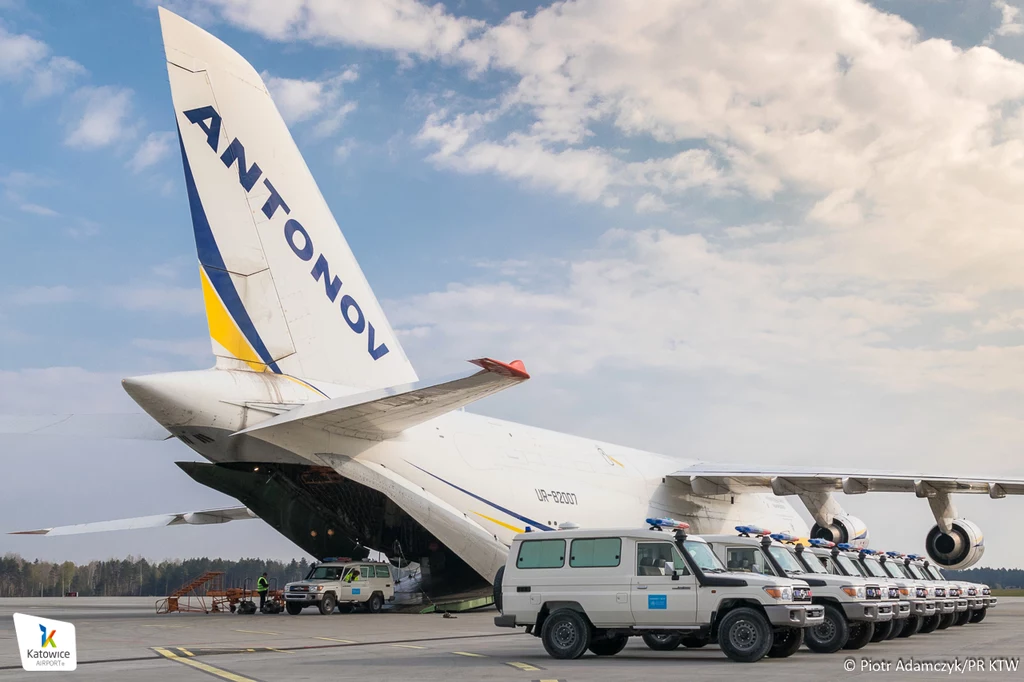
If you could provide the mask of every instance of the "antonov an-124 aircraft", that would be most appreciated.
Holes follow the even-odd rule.
[[[243,506],[20,532],[51,535],[261,518],[313,556],[365,556],[370,548],[422,561],[455,579],[494,581],[514,535],[527,527],[540,532],[571,522],[583,527],[618,527],[665,515],[689,522],[696,532],[721,533],[746,523],[863,546],[869,541],[866,524],[845,512],[832,493],[906,492],[928,501],[937,523],[926,535],[926,553],[939,565],[958,569],[976,564],[985,550],[981,528],[956,514],[952,493],[986,494],[993,498],[1024,494],[1024,480],[832,469],[743,467],[680,459],[470,414],[459,408],[530,379],[523,362],[476,358],[472,372],[438,381],[421,381],[407,358],[257,71],[219,39],[163,8],[160,19],[215,366],[209,369],[125,378],[123,388],[149,416],[69,416],[1,421],[5,431],[176,438],[207,460],[178,463],[195,480],[239,500]],[[797,497],[815,521],[810,529],[789,502]]]

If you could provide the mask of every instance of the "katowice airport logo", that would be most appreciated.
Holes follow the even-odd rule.
[[[27,671],[74,671],[77,666],[77,650],[75,626],[71,623],[43,618],[27,614],[15,613],[13,617],[23,669]]]

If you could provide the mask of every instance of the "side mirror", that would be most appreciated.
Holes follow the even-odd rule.
[[[675,581],[679,581],[679,576],[676,570],[673,562],[666,562],[664,566],[665,574],[667,575],[671,575],[671,579]]]

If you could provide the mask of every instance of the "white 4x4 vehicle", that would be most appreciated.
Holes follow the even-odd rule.
[[[716,641],[727,656],[736,661],[757,662],[774,648],[776,628],[803,628],[821,623],[823,608],[811,604],[805,583],[787,578],[728,573],[703,539],[683,533],[684,524],[668,519],[649,519],[652,530],[568,530],[522,533],[514,538],[506,566],[499,579],[502,615],[494,619],[499,627],[522,627],[541,639],[551,657],[569,659],[580,657],[588,650],[600,656],[621,652],[630,636],[641,635],[652,648],[665,649],[664,641],[673,639],[677,647],[684,636],[696,645]]]
[[[349,609],[356,605],[363,605],[369,613],[379,613],[385,603],[394,600],[394,584],[389,564],[381,562],[359,561],[330,561],[314,565],[304,580],[287,584],[283,593],[288,614],[297,615],[307,606],[317,606],[321,614],[331,614],[336,608]]]

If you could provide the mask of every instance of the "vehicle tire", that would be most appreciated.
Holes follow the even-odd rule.
[[[767,619],[761,612],[748,607],[739,607],[728,612],[721,618],[718,628],[718,643],[723,652],[731,660],[739,662],[755,662],[766,656],[773,644],[773,630]]]
[[[321,614],[328,615],[333,613],[336,605],[336,597],[332,594],[328,593],[319,601],[319,610]]]
[[[925,634],[933,632],[937,629],[941,615],[933,615],[923,619],[919,632]]]
[[[964,625],[970,621],[970,610],[967,610],[955,615],[956,616],[952,624],[955,626],[960,626]]]
[[[652,650],[659,651],[669,651],[674,650],[679,647],[683,640],[683,636],[678,634],[655,634],[650,633],[642,635],[642,639],[647,646]]]
[[[875,623],[869,622],[862,622],[854,624],[850,628],[849,635],[847,640],[843,647],[846,650],[856,650],[862,648],[872,641],[875,628]]]
[[[939,622],[937,628],[939,630],[944,630],[950,627],[953,623],[956,617],[956,614],[945,614],[940,617]]]
[[[701,648],[705,646],[709,643],[708,639],[692,636],[683,636],[680,643],[683,647],[693,649]]]
[[[922,617],[915,615],[911,615],[906,620],[902,630],[899,635],[900,638],[908,638],[919,632],[924,619]]]
[[[791,656],[796,653],[803,642],[803,630],[799,628],[780,628],[775,630],[774,635],[773,643],[767,655],[771,658],[786,658]]]
[[[875,623],[874,633],[871,639],[871,642],[881,642],[889,639],[893,629],[899,621],[893,619],[883,623]]]
[[[850,629],[849,624],[840,608],[832,604],[824,604],[824,621],[819,625],[807,628],[804,635],[804,642],[809,649],[817,653],[834,653],[844,646],[849,636]]]
[[[499,613],[503,613],[502,608],[502,583],[505,566],[501,566],[496,573],[493,585],[493,601],[496,608],[498,609]]]
[[[367,602],[366,607],[367,612],[373,614],[377,614],[381,612],[384,602],[383,596],[379,593],[374,593]]]
[[[598,656],[612,656],[622,651],[628,642],[629,636],[624,634],[610,635],[605,634],[600,636],[593,637],[588,648],[591,652]]]
[[[545,619],[541,633],[541,638],[545,649],[551,657],[558,659],[575,659],[581,657],[589,647],[591,639],[591,629],[589,624],[581,614],[571,609],[563,608],[557,610]]]
[[[985,618],[987,614],[987,607],[971,612],[970,623],[978,623],[982,622]]]
[[[899,619],[897,620],[893,620],[893,626],[890,631],[887,637],[888,641],[894,639],[900,636],[905,626],[907,625],[908,619]]]

